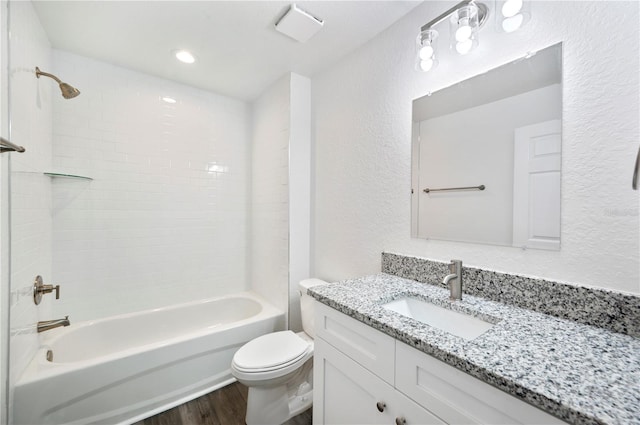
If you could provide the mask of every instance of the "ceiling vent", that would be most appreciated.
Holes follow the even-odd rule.
[[[293,3],[283,17],[278,20],[275,25],[276,30],[300,42],[306,42],[321,29],[324,23],[323,21],[300,9]]]

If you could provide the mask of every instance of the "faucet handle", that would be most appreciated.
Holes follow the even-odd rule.
[[[60,285],[47,285],[43,284],[43,279],[39,274],[35,279],[33,287],[33,298],[36,305],[40,304],[43,294],[51,293],[51,292],[55,291],[55,298],[59,300],[60,294]]]

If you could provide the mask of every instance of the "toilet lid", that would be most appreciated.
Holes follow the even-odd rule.
[[[293,361],[304,355],[310,349],[310,344],[291,331],[282,331],[261,336],[249,342],[239,349],[234,356],[233,362],[238,368],[246,370],[257,369],[267,369],[282,365]]]

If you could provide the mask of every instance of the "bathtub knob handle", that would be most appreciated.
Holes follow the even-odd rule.
[[[33,298],[36,305],[40,304],[43,294],[51,293],[51,292],[55,291],[56,299],[59,299],[60,293],[60,286],[58,285],[52,286],[54,285],[44,285],[42,277],[39,275],[34,279],[33,292]]]
[[[380,412],[384,412],[385,408],[386,408],[386,404],[383,402],[377,402],[376,406],[378,411]]]

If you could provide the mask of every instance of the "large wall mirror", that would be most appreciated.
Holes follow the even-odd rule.
[[[557,44],[467,80],[417,99],[413,102],[412,170],[412,237],[458,241],[529,248],[556,250],[560,248],[562,76],[562,46]]]

